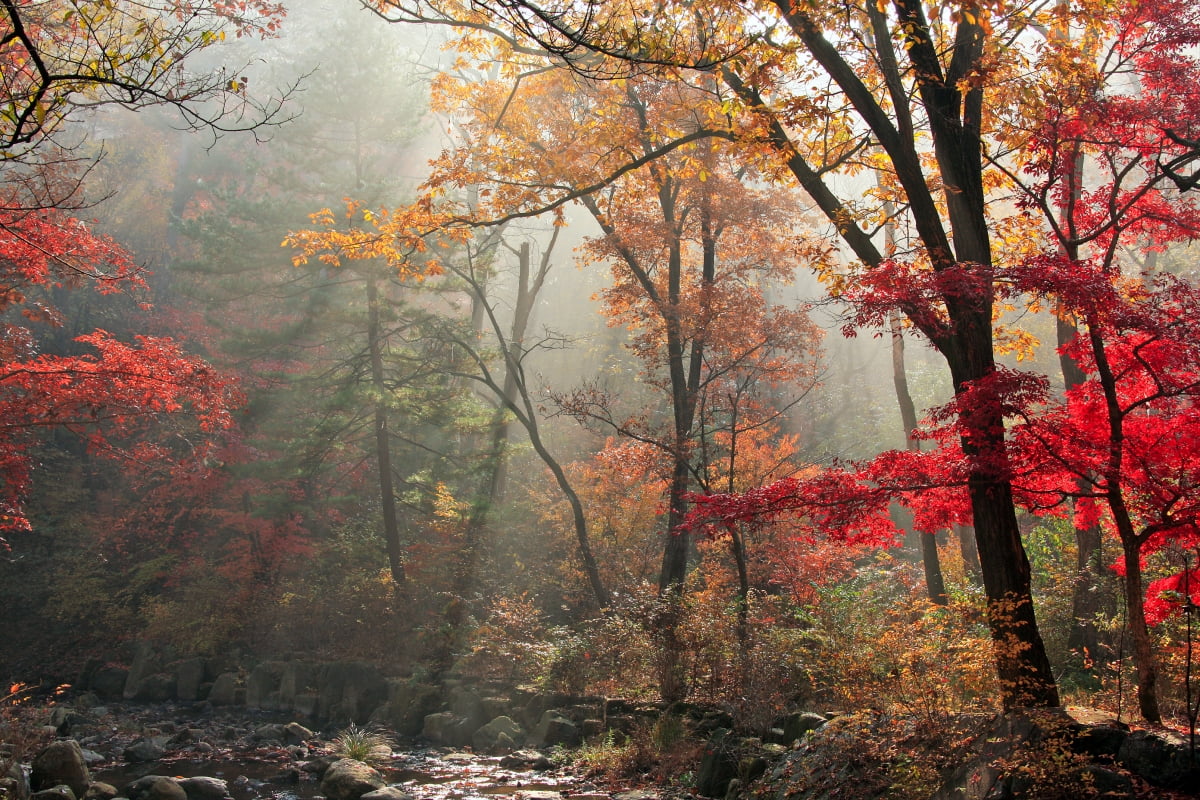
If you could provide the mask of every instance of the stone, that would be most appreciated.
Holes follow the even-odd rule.
[[[315,688],[316,670],[312,664],[299,661],[290,661],[283,666],[278,688],[279,707],[283,710],[296,710],[310,715],[315,709]],[[307,709],[299,707],[302,703]]]
[[[179,784],[186,794],[189,800],[228,800],[230,796],[227,781],[218,778],[203,776],[198,776],[179,780]]]
[[[142,641],[137,644],[134,657],[128,673],[123,693],[124,700],[132,700],[136,698],[142,683],[146,678],[160,671],[159,657],[153,645],[148,642]]]
[[[33,792],[30,796],[30,800],[77,800],[76,794],[72,791],[71,787],[65,784],[61,784],[53,787]]]
[[[283,743],[288,735],[284,724],[274,723],[258,726],[251,735],[251,740],[255,742],[270,742]]]
[[[450,745],[455,743],[457,727],[461,720],[451,712],[447,711],[426,715],[421,732],[421,737],[437,744]]]
[[[205,671],[205,659],[197,657],[178,662],[175,666],[176,698],[180,700],[189,702],[201,700],[201,688],[204,683]]]
[[[487,753],[498,753],[509,752],[524,742],[526,733],[520,725],[508,716],[498,716],[475,731],[472,737],[472,744],[476,752]]]
[[[697,769],[695,781],[695,789],[698,794],[714,798],[724,798],[730,783],[738,774],[740,758],[738,743],[728,728],[718,728],[709,738],[705,746],[700,764]]]
[[[4,772],[0,774],[0,800],[28,800],[30,792],[29,786],[20,764],[10,760],[1,760],[0,764],[5,767]]]
[[[217,676],[209,692],[208,701],[214,706],[231,706],[235,704],[237,699],[237,676],[230,671]]]
[[[321,666],[316,682],[320,686],[317,715],[320,719],[332,722],[352,722],[358,724],[366,724],[375,710],[386,702],[388,695],[388,684],[376,667],[362,662],[335,662]]]
[[[122,698],[125,687],[128,681],[129,673],[127,669],[113,665],[109,665],[98,668],[91,677],[90,688],[97,696],[105,700],[117,700]]]
[[[290,744],[300,744],[314,737],[316,733],[295,721],[284,725],[284,742]]]
[[[270,710],[278,710],[280,706],[280,687],[286,664],[278,661],[265,661],[254,667],[246,681],[246,706],[253,709]]]
[[[162,703],[174,698],[176,691],[176,679],[174,675],[165,673],[156,673],[145,676],[134,684],[132,676],[127,680],[125,691],[127,698],[137,702],[152,703]]]
[[[826,717],[813,712],[798,712],[787,716],[780,720],[777,726],[781,732],[780,737],[774,741],[784,744],[789,744],[801,739],[810,731],[818,729],[828,721]]]
[[[83,800],[111,800],[119,795],[116,787],[111,784],[104,782],[93,782],[89,786],[83,796]]]
[[[171,777],[155,775],[148,775],[139,778],[126,787],[125,796],[130,800],[189,800],[186,792],[177,780]]]
[[[1117,759],[1120,764],[1155,784],[1169,788],[1193,791],[1196,786],[1200,786],[1200,765],[1191,760],[1188,744],[1184,737],[1166,732],[1153,732],[1140,730],[1131,732],[1120,746]]]
[[[542,747],[551,747],[557,745],[565,747],[576,747],[582,743],[582,735],[578,727],[570,720],[557,711],[552,709],[543,714],[531,738],[532,743]]]
[[[361,796],[360,800],[414,800],[414,796],[397,786],[386,786],[382,788],[368,792]]]
[[[500,766],[505,769],[519,770],[547,771],[553,768],[553,764],[549,758],[538,750],[518,750],[504,756],[500,761]]]
[[[83,756],[82,749],[77,741],[70,739],[52,742],[32,760],[30,779],[31,790],[35,793],[63,784],[68,785],[77,799],[83,795],[91,781],[90,773]]]
[[[399,736],[405,738],[414,738],[422,734],[425,717],[439,710],[442,700],[440,691],[437,687],[404,679],[392,679],[387,682],[388,690],[388,701],[373,712],[371,722],[393,730]]]
[[[144,763],[156,761],[162,758],[166,752],[164,740],[159,737],[151,737],[134,740],[122,753],[125,760],[134,763]]]
[[[359,800],[365,794],[385,786],[386,782],[378,771],[362,762],[351,759],[339,759],[331,764],[324,774],[321,783],[321,793],[329,800]]]

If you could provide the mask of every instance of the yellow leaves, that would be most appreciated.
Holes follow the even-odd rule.
[[[454,213],[455,208],[436,209],[429,198],[425,197],[408,206],[395,209],[367,209],[358,201],[346,197],[344,215],[337,215],[328,207],[310,215],[315,228],[290,232],[280,245],[297,251],[291,260],[294,266],[305,265],[312,257],[326,265],[339,267],[346,261],[381,260],[397,270],[401,277],[417,280],[442,273],[442,266],[435,257],[426,254],[431,245],[445,250],[471,237],[470,221],[468,217]],[[345,225],[339,217],[349,220]]]
[[[1034,361],[1041,341],[1028,330],[1002,325],[994,325],[993,332],[996,354],[1013,356],[1018,362]]]
[[[435,516],[441,519],[450,520],[455,520],[464,518],[469,507],[466,502],[456,499],[446,484],[439,481],[435,488],[433,507]]]

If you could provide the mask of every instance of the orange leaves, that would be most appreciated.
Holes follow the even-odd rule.
[[[436,210],[428,199],[397,209],[371,210],[346,197],[345,227],[329,208],[310,215],[317,229],[290,232],[281,245],[297,250],[292,262],[297,266],[307,263],[313,257],[330,266],[341,266],[343,261],[381,260],[397,270],[402,278],[420,279],[441,273],[442,267],[436,254],[428,252],[431,247],[446,249],[471,237],[469,218],[444,210]]]

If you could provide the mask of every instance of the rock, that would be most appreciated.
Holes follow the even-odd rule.
[[[291,661],[284,665],[280,678],[278,690],[279,707],[283,710],[296,710],[311,715],[316,706],[315,698],[317,694],[315,685],[316,671],[312,664],[299,661]]]
[[[568,747],[575,747],[582,743],[582,736],[578,727],[571,721],[554,709],[544,712],[531,738],[532,742],[538,746],[549,747],[557,745]]]
[[[77,800],[77,795],[72,791],[71,787],[65,784],[60,784],[53,787],[33,792],[30,796],[30,800]]]
[[[124,699],[132,700],[137,697],[143,682],[150,676],[158,672],[161,667],[155,648],[149,643],[144,641],[137,644],[133,661],[129,669],[123,692]]]
[[[34,793],[53,788],[61,784],[69,786],[75,797],[81,797],[86,791],[91,781],[91,777],[78,741],[69,739],[52,742],[33,759],[29,785]]]
[[[116,787],[111,784],[103,782],[92,782],[84,794],[83,800],[111,800],[119,795]]]
[[[421,733],[422,737],[436,744],[451,745],[457,745],[458,728],[462,720],[451,712],[447,711],[428,715],[425,718]]]
[[[1095,765],[1084,768],[1084,775],[1090,776],[1092,789],[1100,797],[1110,800],[1134,800],[1137,796],[1131,778],[1127,775],[1102,767]]]
[[[300,744],[315,736],[313,731],[296,722],[292,722],[284,725],[284,742],[290,744]]]
[[[360,800],[415,800],[413,795],[396,786],[386,786],[382,788],[368,792],[361,796]]]
[[[28,800],[30,792],[29,786],[20,764],[13,761],[0,761],[5,767],[4,773],[0,773],[0,798],[7,800]]]
[[[322,777],[333,763],[340,760],[338,756],[330,755],[327,755],[308,761],[301,765],[300,769],[305,772],[315,775],[318,779]]]
[[[482,726],[473,734],[472,744],[476,752],[487,753],[496,753],[509,752],[524,743],[526,734],[523,728],[508,716],[499,716]]]
[[[278,710],[280,706],[280,686],[286,665],[282,662],[274,661],[267,661],[259,664],[252,670],[246,682],[246,704],[248,708],[267,710]]]
[[[196,701],[201,699],[201,687],[204,683],[205,671],[205,659],[197,657],[178,662],[175,667],[176,698],[182,701]]]
[[[535,750],[518,750],[503,757],[500,761],[500,765],[503,769],[545,771],[553,769],[553,764],[547,756]]]
[[[166,751],[163,740],[158,737],[136,739],[123,752],[123,756],[126,761],[137,763],[145,763],[159,760],[165,755]]]
[[[82,753],[85,763],[90,766],[104,762],[106,760],[105,756],[94,750],[87,748],[83,748]]]
[[[228,785],[225,780],[212,777],[199,776],[179,780],[179,784],[186,794],[189,800],[228,800],[230,796]]]
[[[136,780],[125,788],[125,796],[130,800],[188,800],[187,793],[177,780],[171,777],[155,775],[147,775]]]
[[[705,746],[699,767],[696,774],[695,787],[697,793],[706,797],[723,798],[727,791],[731,780],[738,776],[739,763],[740,759],[738,743],[728,728],[720,728],[712,733]]]
[[[562,800],[562,795],[559,791],[541,790],[520,790],[515,793],[516,800]]]
[[[332,763],[326,771],[321,782],[321,793],[329,800],[359,800],[363,795],[385,786],[386,782],[378,771],[366,764],[352,759],[343,758]]]
[[[87,717],[79,713],[72,708],[65,706],[57,706],[51,709],[49,716],[49,724],[54,727],[58,736],[68,736],[72,728],[76,727],[89,721]]]
[[[283,724],[272,723],[257,727],[250,736],[251,740],[255,742],[270,742],[283,743],[288,736],[286,728]]]
[[[437,687],[408,680],[392,679],[387,682],[388,690],[388,700],[372,714],[371,721],[395,731],[399,737],[412,738],[421,735],[425,718],[439,709],[442,700],[440,692]]]
[[[237,699],[237,677],[234,673],[226,672],[217,676],[209,692],[208,701],[214,706],[231,706],[235,704]]]
[[[324,721],[364,724],[370,719],[372,712],[387,701],[389,686],[379,671],[371,665],[360,662],[334,662],[323,666],[319,672],[317,681],[320,687],[317,711],[317,716]]]
[[[776,725],[781,731],[781,737],[776,741],[780,743],[789,745],[802,738],[810,731],[815,730],[826,724],[828,718],[813,712],[799,712],[786,716]]]
[[[125,694],[127,698],[138,702],[153,703],[162,703],[174,698],[176,691],[176,680],[174,675],[163,673],[155,673],[146,676],[137,682],[133,681],[132,674],[126,683]]]
[[[1159,733],[1141,730],[1130,733],[1120,747],[1117,757],[1118,763],[1157,785],[1169,788],[1193,791],[1200,783],[1200,764],[1192,762],[1187,741],[1181,736],[1166,732]]]

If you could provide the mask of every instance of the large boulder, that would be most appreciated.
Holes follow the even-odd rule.
[[[172,674],[160,672],[146,675],[135,683],[132,678],[127,679],[125,690],[125,698],[144,703],[161,703],[173,699],[176,693],[176,677]]]
[[[318,703],[318,691],[316,685],[317,671],[313,664],[300,661],[290,661],[284,665],[278,687],[278,702],[281,710],[298,711],[306,715],[312,715],[316,711]]]
[[[176,691],[176,698],[182,701],[195,701],[203,699],[201,694],[206,672],[205,659],[197,657],[178,662],[174,667]]]
[[[1121,744],[1117,758],[1121,765],[1145,778],[1152,783],[1168,788],[1193,791],[1200,786],[1200,764],[1192,759],[1187,740],[1182,736],[1167,732],[1154,732],[1142,730],[1130,733]]]
[[[421,735],[425,718],[438,710],[442,701],[441,693],[438,687],[405,679],[392,679],[387,681],[388,691],[388,701],[373,712],[371,722],[395,731],[398,736],[406,738],[413,738]]]
[[[737,740],[728,728],[719,728],[711,734],[704,749],[701,761],[696,773],[695,784],[696,793],[703,796],[718,798],[724,797],[732,780],[738,777],[740,754]]]
[[[31,790],[35,792],[50,789],[63,784],[69,786],[76,797],[82,797],[91,781],[90,774],[79,743],[72,739],[53,741],[33,759],[30,780]]]
[[[321,720],[333,722],[350,722],[363,725],[368,722],[373,712],[388,700],[388,685],[381,673],[374,666],[361,662],[334,662],[322,666],[318,678],[320,689],[318,700],[317,715]]]
[[[70,787],[64,784],[60,784],[50,788],[34,792],[30,795],[30,800],[77,800],[77,797]]]
[[[124,699],[131,700],[136,698],[144,680],[150,676],[160,671],[162,666],[159,655],[152,644],[143,641],[138,643],[136,647],[133,661],[129,669],[123,693]]]
[[[226,780],[213,777],[199,776],[179,780],[179,784],[186,794],[189,800],[230,800],[230,794]]]
[[[532,736],[532,743],[541,747],[551,747],[557,745],[565,747],[576,747],[582,743],[582,734],[578,726],[556,709],[550,709],[543,714]]]
[[[125,796],[130,800],[188,800],[187,793],[176,778],[157,775],[148,775],[137,779],[125,788]]]
[[[520,747],[525,741],[526,733],[520,725],[508,716],[498,716],[475,731],[472,738],[472,746],[476,752],[500,754],[512,752]]]
[[[130,763],[147,763],[159,760],[166,754],[166,739],[162,737],[142,737],[132,742],[123,750],[123,758]]]
[[[214,706],[231,706],[236,704],[238,697],[237,675],[231,672],[225,672],[217,676],[209,693],[208,700]]]
[[[259,664],[251,671],[246,683],[246,706],[251,709],[276,710],[280,709],[280,688],[283,675],[286,667],[285,663],[276,661],[267,661]]]
[[[321,793],[329,800],[359,800],[363,795],[386,786],[386,782],[378,771],[363,762],[351,759],[340,759],[329,766],[321,781]]]
[[[0,775],[0,800],[28,800],[30,792],[29,786],[20,764],[13,761],[2,761],[6,768]]]

